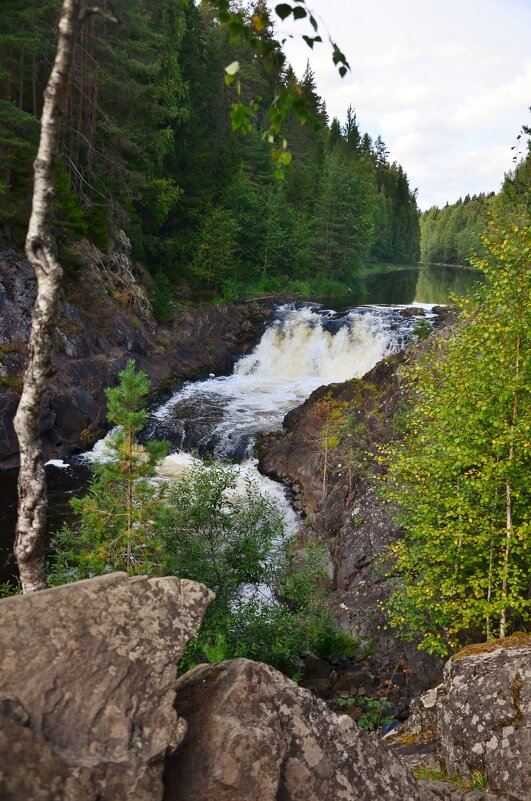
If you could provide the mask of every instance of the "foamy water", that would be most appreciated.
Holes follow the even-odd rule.
[[[261,494],[273,500],[283,517],[285,535],[297,531],[301,521],[290,503],[286,488],[261,475],[252,454],[254,438],[259,433],[278,430],[286,413],[301,403],[319,386],[363,376],[381,359],[405,346],[410,339],[417,317],[401,316],[402,307],[361,307],[339,316],[334,312],[307,307],[296,309],[285,305],[279,309],[277,319],[267,328],[255,349],[237,362],[232,375],[187,383],[151,415],[147,438],[171,437],[175,451],[162,461],[157,470],[158,477],[171,480],[181,480],[200,459],[186,451],[196,447],[209,449],[219,458],[239,459],[236,493],[243,493],[248,482],[252,482]],[[84,457],[91,461],[107,459],[109,433]],[[420,317],[424,311],[429,318],[431,307],[418,304]]]
[[[416,318],[401,317],[401,307],[362,307],[351,311],[339,318],[332,312],[324,312],[308,307],[297,309],[281,307],[278,318],[268,328],[256,348],[238,361],[231,375],[186,384],[153,414],[152,435],[167,435],[168,430],[181,433],[180,446],[207,448],[220,457],[241,457],[246,453],[245,446],[257,433],[280,430],[285,413],[301,403],[319,386],[363,376],[381,359],[403,347],[409,341]]]

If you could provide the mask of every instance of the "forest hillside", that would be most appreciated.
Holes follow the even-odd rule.
[[[330,120],[310,66],[298,78],[284,58],[278,68],[261,62],[247,43],[235,42],[208,4],[185,4],[178,0],[119,0],[114,5],[121,24],[115,25],[93,16],[80,32],[68,86],[61,136],[61,153],[55,168],[55,230],[68,271],[79,269],[74,246],[84,236],[105,252],[113,229],[124,229],[132,242],[134,259],[146,265],[154,281],[152,300],[159,320],[170,317],[175,287],[232,299],[246,289],[305,292],[319,284],[322,292],[332,294],[334,284],[351,285],[363,262],[416,263],[419,257],[419,216],[415,194],[401,165],[391,161],[384,141],[363,132],[351,105],[342,120]],[[33,161],[38,139],[42,97],[54,52],[58,1],[20,3],[9,1],[0,8],[0,227],[4,241],[22,244],[30,209]],[[282,88],[295,85],[309,115],[303,128],[293,112],[286,117],[281,134],[287,139],[292,160],[282,180],[277,180],[270,146],[265,136],[268,106]],[[246,135],[231,129],[231,106],[238,99],[235,87],[224,82],[225,67],[237,59],[242,73],[241,99],[255,108]],[[263,8],[260,0],[243,13],[248,21]],[[273,37],[269,24],[256,36]]]

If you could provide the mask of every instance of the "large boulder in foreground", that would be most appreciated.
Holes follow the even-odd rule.
[[[188,722],[188,732],[179,749],[169,758],[165,776],[165,801],[312,801],[419,801],[426,796],[420,795],[417,783],[404,764],[375,739],[363,732],[346,716],[338,716],[322,702],[269,666],[238,658],[221,664],[198,666],[177,681],[176,709]]]
[[[498,641],[476,646],[469,646],[449,660],[445,667],[443,692],[438,692],[437,713],[437,725],[441,756],[449,773],[464,775],[473,770],[484,771],[490,789],[523,801],[531,800],[531,635],[516,634]]]
[[[176,663],[199,626],[213,594],[201,584],[175,578],[128,577],[120,572],[24,596],[10,598],[0,601],[0,798],[5,801],[149,801],[161,798],[164,757],[183,739],[187,726],[174,710]]]
[[[445,665],[443,683],[413,701],[409,719],[386,740],[401,756],[406,757],[407,749],[426,744],[436,745],[437,761],[445,773],[468,780],[474,775],[484,777],[490,791],[518,801],[531,801],[531,635],[515,634],[509,637],[483,644],[468,646],[451,658]]]

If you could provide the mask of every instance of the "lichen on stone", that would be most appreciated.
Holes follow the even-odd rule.
[[[472,644],[465,647],[451,657],[451,661],[456,661],[473,655],[489,653],[502,649],[506,649],[520,647],[531,646],[531,635],[520,632],[516,632],[508,636],[495,640],[477,644]]]

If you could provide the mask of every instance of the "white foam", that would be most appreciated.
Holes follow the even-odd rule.
[[[48,460],[45,464],[45,467],[51,466],[60,469],[69,469],[70,465],[66,462],[60,459],[50,459],[52,460]]]
[[[236,439],[252,437],[262,432],[279,430],[287,412],[304,401],[317,387],[362,376],[383,358],[404,345],[406,331],[410,331],[415,319],[400,317],[400,311],[405,305],[392,308],[368,307],[354,309],[339,320],[308,307],[297,310],[282,306],[277,320],[268,327],[254,351],[238,360],[232,375],[185,384],[175,395],[154,413],[154,417],[171,425],[180,419],[179,404],[193,399],[199,409],[213,406],[222,410],[221,420],[213,423],[211,432],[218,443],[216,453],[221,456],[231,452],[231,444]]]
[[[259,493],[273,502],[283,518],[284,533],[287,537],[294,534],[300,526],[300,518],[291,505],[286,488],[282,485],[262,475],[258,470],[258,461],[254,459],[249,459],[238,465],[225,465],[227,470],[236,471],[236,480],[234,490],[226,492],[229,495],[242,496],[246,493],[249,483],[253,484]],[[177,452],[167,456],[158,466],[156,470],[157,476],[165,479],[178,480],[185,478],[191,468],[202,464],[201,460],[185,452]]]

